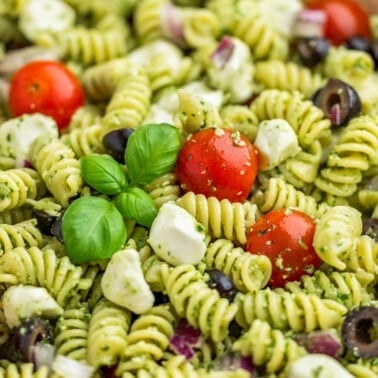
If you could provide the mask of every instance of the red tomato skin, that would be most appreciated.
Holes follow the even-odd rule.
[[[176,167],[176,171],[179,183],[184,192],[192,191],[197,194],[202,194],[208,197],[214,196],[220,200],[227,199],[233,202],[243,202],[248,196],[256,178],[258,167],[258,162],[257,151],[248,139],[244,136],[231,130],[223,129],[203,129],[192,135],[184,144],[179,154]]]
[[[333,45],[340,45],[346,41],[349,37],[356,36],[371,38],[372,35],[369,21],[369,17],[364,8],[360,4],[353,0],[309,0],[307,3],[307,7],[311,9],[319,9],[324,10],[326,14],[325,32],[325,37],[331,41]]]
[[[64,129],[68,124],[74,111],[84,104],[84,92],[80,82],[76,76],[62,63],[54,61],[34,61],[25,65],[13,75],[11,82],[9,92],[9,105],[12,116],[19,116],[23,114],[40,113],[50,116],[55,119],[60,130]]]
[[[274,210],[262,216],[252,227],[248,235],[246,248],[248,252],[260,255],[265,255],[271,260],[272,266],[272,275],[268,285],[273,288],[280,287],[284,287],[286,282],[295,281],[299,280],[304,275],[310,275],[320,266],[321,262],[313,247],[313,239],[315,228],[315,222],[306,214],[297,210],[279,209],[281,210]]]

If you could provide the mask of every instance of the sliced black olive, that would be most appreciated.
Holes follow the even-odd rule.
[[[361,306],[350,311],[343,321],[341,332],[342,336],[342,340],[345,346],[351,353],[357,357],[367,358],[376,357],[378,356],[378,308],[367,306]]]
[[[220,296],[226,298],[230,301],[232,301],[237,293],[237,291],[233,283],[227,275],[216,269],[213,269],[208,272],[210,278],[207,283],[210,288],[217,290]]]
[[[126,148],[128,139],[134,130],[135,129],[129,128],[123,128],[121,129],[117,129],[110,132],[104,135],[103,140],[103,144],[107,153],[120,163],[124,163],[124,152]]]
[[[300,38],[296,43],[296,48],[299,55],[301,61],[305,66],[310,67],[314,67],[319,63],[324,60],[327,55],[329,50],[330,44],[328,40],[322,37],[312,37],[308,38]]]
[[[53,216],[43,211],[34,209],[31,211],[33,212],[33,216],[37,219],[37,225],[39,229],[43,234],[48,235],[52,235],[51,233],[51,229],[53,225],[57,218],[56,216]]]
[[[369,39],[359,36],[353,36],[349,38],[348,38],[346,42],[345,41],[345,46],[349,49],[361,51],[365,52],[369,54],[371,53],[371,44]]]
[[[41,343],[50,343],[52,340],[52,334],[53,336],[52,328],[49,323],[44,320],[40,318],[33,318],[27,320],[18,328],[15,341],[16,347],[24,357],[25,361],[32,362],[34,361],[33,348],[36,344]]]
[[[359,96],[353,87],[341,80],[334,78],[330,78],[324,87],[314,93],[312,98],[315,105],[322,109],[326,117],[330,119],[333,125],[338,126],[344,125],[346,123],[352,118],[358,115],[361,110],[361,101]]]
[[[161,292],[153,292],[155,300],[154,301],[154,306],[155,306],[167,303],[169,302],[169,297]]]
[[[63,214],[62,214],[58,217],[57,217],[51,228],[51,235],[56,237],[60,242],[64,244],[64,240],[62,230],[62,222]]]
[[[363,221],[363,234],[365,234],[369,236],[375,240],[377,243],[378,241],[378,218],[364,218]]]

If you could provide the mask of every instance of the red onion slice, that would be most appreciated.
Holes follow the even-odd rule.
[[[233,54],[235,45],[231,37],[225,35],[219,43],[215,51],[211,54],[210,58],[212,62],[216,67],[217,68],[222,69],[227,63]]]
[[[184,355],[187,360],[189,360],[193,357],[195,352],[194,349],[200,346],[201,340],[201,332],[189,325],[185,319],[181,319],[178,325],[175,330],[174,334],[170,340],[170,349],[176,353]]]
[[[176,7],[172,3],[168,3],[162,8],[161,19],[161,24],[163,33],[167,38],[171,40],[180,47],[184,47],[186,44],[183,28],[183,25],[181,20],[180,15]]]
[[[250,378],[255,377],[256,370],[252,362],[250,357],[243,357],[240,353],[232,352],[227,352],[221,357],[214,361],[214,371],[234,371],[240,369],[245,370],[250,373]]]
[[[294,20],[292,34],[295,37],[324,37],[324,30],[326,19],[326,13],[321,10],[305,9],[299,12],[298,12]]]

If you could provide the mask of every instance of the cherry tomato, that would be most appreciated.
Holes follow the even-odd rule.
[[[192,191],[197,194],[203,194],[208,197],[213,196],[219,199],[227,199],[233,202],[243,201],[248,197],[255,180],[258,168],[258,162],[257,151],[248,139],[240,133],[225,129],[216,129],[211,128],[201,130],[192,135],[185,143],[179,154],[177,164],[177,175],[179,183],[185,192]]]
[[[306,7],[312,9],[319,9],[324,11],[326,15],[325,32],[325,37],[331,41],[335,45],[339,45],[345,42],[349,37],[358,36],[369,38],[371,37],[371,32],[368,14],[362,6],[357,2],[353,0],[308,0],[306,3]]]
[[[296,210],[279,209],[281,210],[274,210],[262,216],[252,227],[248,235],[246,250],[251,253],[261,255],[265,255],[271,260],[272,266],[272,275],[269,284],[272,287],[283,287],[286,282],[298,280],[305,274],[310,275],[318,268],[321,262],[312,245],[315,228],[315,223],[311,217],[304,213]]]
[[[64,129],[68,124],[72,115],[76,109],[84,104],[84,92],[78,79],[64,64],[54,61],[34,61],[25,65],[13,75],[11,82],[9,93],[9,104],[10,110],[13,116],[18,116],[27,113],[41,113],[50,116],[55,119],[60,130]]]

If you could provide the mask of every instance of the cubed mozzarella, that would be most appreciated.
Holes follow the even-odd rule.
[[[73,8],[61,0],[29,0],[21,11],[19,19],[19,27],[24,34],[30,41],[34,41],[41,32],[62,32],[68,29],[74,25],[76,20],[76,14]]]
[[[144,277],[138,252],[134,249],[130,248],[116,252],[111,258],[104,273],[101,283],[102,290],[106,298],[117,305],[124,307],[137,314],[140,314],[148,310],[153,306],[154,300],[154,296]]]
[[[259,170],[266,170],[271,169],[277,166],[289,157],[293,156],[299,152],[300,148],[298,143],[298,139],[294,131],[288,122],[283,119],[272,119],[263,121],[259,125],[258,130],[254,144],[262,155],[263,159]]]
[[[50,295],[45,288],[29,286],[10,286],[5,292],[2,299],[4,313],[7,324],[11,328],[20,326],[24,320],[30,318],[38,316],[49,318],[55,318],[63,313],[63,308],[57,304],[57,302]]]
[[[324,354],[309,354],[294,361],[289,367],[287,378],[311,378],[315,377],[320,378],[352,378],[353,376],[337,361],[335,359]]]
[[[0,125],[0,153],[5,156],[9,156],[15,158],[15,163],[16,167],[23,167],[26,160],[31,160],[30,152],[33,144],[38,137],[43,136],[47,139],[52,138],[58,138],[59,135],[57,125],[53,118],[40,114],[37,113],[33,114],[26,114],[16,118],[12,118]]]
[[[206,236],[204,227],[192,215],[182,208],[172,203],[165,203],[160,209],[151,227],[148,242],[159,257],[165,261],[173,265],[188,264],[198,264],[204,256],[206,249]]]

